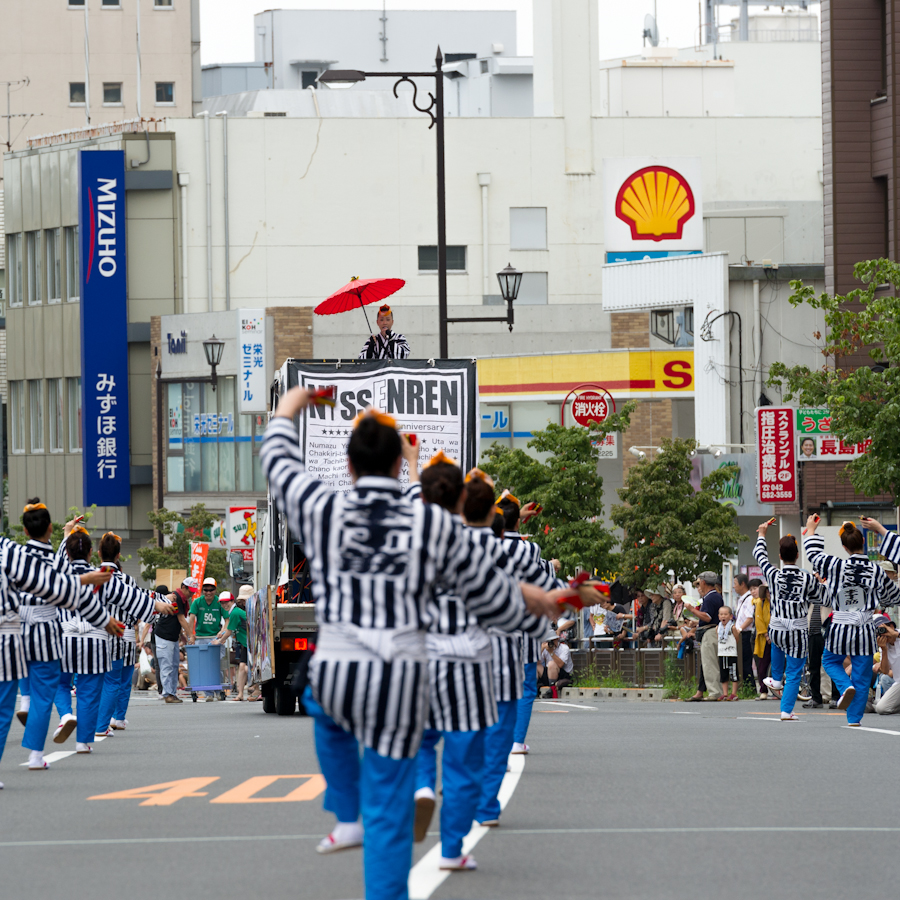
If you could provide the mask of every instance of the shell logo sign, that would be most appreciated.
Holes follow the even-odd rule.
[[[703,173],[702,160],[698,157],[620,157],[603,159],[603,240],[606,263],[647,260],[702,253],[704,249],[704,228],[702,195]]]
[[[675,169],[660,165],[642,168],[630,175],[620,187],[615,200],[615,215],[629,226],[632,240],[649,240],[657,242],[667,240],[681,240],[684,224],[695,215],[695,204],[693,192],[687,180]]]

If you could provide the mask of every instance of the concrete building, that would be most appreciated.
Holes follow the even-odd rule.
[[[19,148],[36,135],[105,124],[137,117],[191,116],[193,96],[192,41],[195,46],[199,95],[199,0],[71,0],[1,0],[0,11],[5,39],[0,61],[0,81],[28,81],[10,94],[12,121],[13,148]]]
[[[596,55],[596,3],[588,0],[537,3],[532,117],[453,117],[446,124],[449,301],[453,315],[494,315],[499,294],[495,273],[509,262],[525,273],[512,334],[502,324],[450,326],[450,356],[479,358],[484,439],[525,446],[531,432],[559,418],[561,401],[574,382],[610,384],[616,400],[640,400],[633,427],[601,469],[611,498],[633,458],[621,452],[630,445],[656,446],[663,437],[708,434],[719,444],[750,443],[750,416],[772,359],[817,360],[815,317],[792,311],[786,303],[791,276],[822,282],[821,117],[804,88],[769,115],[742,112],[745,71],[766,90],[792,76],[801,86],[815,80],[818,68],[791,43],[742,46],[748,63],[646,56],[646,65],[601,64]],[[150,134],[151,162],[126,176],[132,390],[132,510],[104,510],[107,526],[140,532],[151,504],[183,509],[199,499],[220,510],[239,493],[250,499],[261,492],[233,443],[238,435],[255,447],[257,425],[211,436],[208,464],[200,457],[199,481],[188,482],[185,453],[169,438],[185,434],[186,413],[227,418],[227,387],[212,394],[196,380],[204,370],[201,344],[243,308],[265,310],[275,332],[274,365],[284,356],[355,357],[369,332],[361,313],[313,318],[311,308],[354,276],[400,276],[408,283],[392,300],[398,329],[407,335],[417,358],[437,353],[434,138],[426,116],[314,116],[168,119]],[[15,340],[9,375],[16,385],[9,419],[19,437],[10,463],[15,505],[27,490],[46,489],[56,506],[79,502],[77,448],[64,445],[54,457],[49,428],[40,405],[37,426],[30,399],[58,396],[58,379],[78,378],[78,340],[71,325],[78,304],[29,303],[28,233],[73,226],[72,158],[79,149],[125,146],[127,158],[144,158],[144,135],[128,133],[31,147],[7,157],[8,246],[23,263],[22,302],[8,312]],[[625,188],[645,169],[672,171],[694,200],[677,233],[649,244],[619,216]],[[728,317],[712,323],[706,295],[645,293],[647,302],[629,306],[625,273],[678,260],[719,271],[706,290]],[[613,70],[622,97],[629,97],[633,71],[664,79],[685,75],[679,115],[647,107],[640,115],[609,106]],[[179,383],[181,410],[165,442],[156,424],[156,375]],[[730,79],[733,93],[708,115],[693,96],[707,76]],[[735,409],[730,419],[706,404],[710,397]],[[227,348],[219,376],[232,377]],[[72,415],[63,390],[63,419]]]

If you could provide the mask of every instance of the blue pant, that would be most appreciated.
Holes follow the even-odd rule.
[[[485,731],[484,763],[481,795],[476,812],[475,819],[479,822],[498,819],[502,810],[497,796],[504,776],[505,776],[516,723],[518,701],[499,701],[498,706],[498,722]]]
[[[58,687],[60,675],[60,660],[49,661],[32,661],[28,662],[31,697],[31,701],[22,744],[24,748],[34,751],[43,751],[49,727],[54,698]]]
[[[19,685],[18,681],[14,680],[0,681],[0,759],[2,759],[3,752],[14,713],[16,697]]]
[[[30,679],[28,675],[19,679],[18,684],[19,690],[22,696],[30,696],[31,691],[30,686]]]
[[[124,666],[121,679],[119,692],[115,708],[115,719],[122,722],[125,718],[130,701],[135,668],[132,666]]]
[[[516,723],[513,738],[513,742],[524,744],[533,710],[533,703],[538,694],[537,677],[537,663],[526,663],[524,668],[523,697],[517,703]]]
[[[105,731],[109,725],[111,719],[124,719],[125,711],[130,696],[131,682],[133,667],[125,667],[123,659],[113,660],[111,671],[106,672],[97,720],[97,726],[100,731]],[[126,691],[124,698],[124,708],[122,695]]]
[[[851,656],[851,675],[849,679],[843,667],[844,656],[835,654],[826,648],[823,654],[823,666],[834,684],[842,694],[852,684],[855,689],[855,697],[846,711],[848,723],[858,723],[862,720],[868,698],[868,693],[872,675],[873,655],[859,655]]]
[[[76,741],[82,743],[92,743],[97,726],[99,709],[105,674],[79,674],[77,681],[77,718]]]
[[[485,731],[443,732],[427,729],[424,733],[421,747],[416,759],[416,790],[426,787],[436,791],[436,744],[443,736],[442,775],[443,794],[440,819],[441,829],[442,855],[449,859],[461,856],[463,839],[470,831],[481,794],[484,763]]]
[[[73,712],[71,691],[72,685],[72,673],[65,672],[61,672],[58,686],[55,697],[55,705],[60,718]]]
[[[393,759],[382,756],[367,747],[363,749],[360,764],[360,748],[355,736],[340,728],[313,699],[311,691],[308,687],[302,698],[308,713],[315,718],[315,743],[320,766],[327,783],[324,808],[335,813],[339,821],[356,821],[360,808],[365,833],[363,853],[365,896],[368,900],[408,900],[408,879],[412,861],[414,805],[415,759]]]
[[[799,690],[803,669],[806,661],[806,657],[799,658],[788,655],[773,643],[771,645],[771,676],[774,680],[784,683],[781,701],[781,713],[791,713],[795,706]]]

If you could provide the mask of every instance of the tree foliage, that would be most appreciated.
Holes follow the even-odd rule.
[[[884,258],[857,263],[853,274],[863,285],[845,295],[815,294],[812,287],[792,280],[791,304],[796,307],[803,303],[823,311],[827,332],[823,349],[824,361],[821,369],[777,363],[770,368],[769,383],[782,387],[785,403],[796,399],[801,406],[827,406],[832,414],[831,430],[836,438],[855,444],[871,440],[870,452],[850,462],[847,468],[848,478],[856,491],[868,497],[888,493],[900,503],[900,341],[900,297],[878,295],[886,284],[900,291],[900,265]],[[864,366],[852,370],[836,368],[836,361],[865,349],[874,363],[884,367],[883,372]]]
[[[723,467],[703,478],[700,491],[695,491],[691,483],[691,452],[696,443],[679,439],[662,441],[661,452],[632,466],[619,493],[622,504],[612,506],[611,520],[624,531],[620,561],[620,579],[631,587],[642,588],[652,579],[666,580],[668,570],[674,570],[676,580],[691,580],[704,570],[720,571],[724,559],[735,555],[740,541],[746,539],[740,534],[734,509],[718,501],[724,484],[733,476],[730,467]]]
[[[149,512],[148,517],[155,529],[165,535],[164,547],[160,548],[154,540],[138,551],[143,577],[152,580],[157,569],[165,568],[190,570],[191,541],[204,541],[204,530],[210,529],[218,518],[200,503],[190,508],[187,517],[163,507]],[[228,577],[226,550],[209,548],[206,573],[220,582]]]
[[[528,443],[530,449],[549,456],[542,462],[519,449],[512,450],[495,443],[485,451],[482,468],[492,476],[499,490],[508,489],[524,503],[535,501],[544,508],[540,515],[529,521],[527,527],[545,559],[559,558],[566,573],[574,574],[576,567],[607,573],[615,570],[616,560],[613,550],[617,538],[603,523],[603,479],[597,474],[598,450],[594,444],[610,433],[628,428],[635,404],[630,402],[618,413],[610,415],[601,425],[563,427],[553,424],[535,433]]]

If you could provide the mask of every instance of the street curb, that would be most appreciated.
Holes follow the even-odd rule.
[[[664,688],[599,688],[563,688],[560,694],[561,699],[585,699],[595,701],[629,701],[633,702],[660,701],[665,700],[666,692]]]

